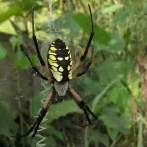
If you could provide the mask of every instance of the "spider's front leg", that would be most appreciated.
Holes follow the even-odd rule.
[[[51,83],[53,81],[51,77],[47,77],[42,74],[37,68],[32,61],[28,53],[28,51],[21,43],[20,49],[21,47],[21,50],[23,53],[28,59],[32,67],[32,68],[42,79],[47,81]]]
[[[32,8],[32,36],[34,43],[37,54],[40,62],[43,67],[47,66],[46,65],[41,55],[38,44],[37,38],[35,32],[34,18],[34,8]]]
[[[92,117],[96,120],[97,120],[97,116],[93,113],[87,105],[77,93],[71,88],[69,88],[68,93],[74,100],[78,105],[84,112],[88,121],[88,124],[86,126],[90,125],[92,123],[89,117],[89,115],[90,113]]]
[[[54,89],[52,89],[48,96],[41,109],[38,117],[30,129],[23,135],[22,135],[18,137],[23,137],[29,135],[34,129],[33,135],[32,133],[32,138],[35,137],[36,134],[40,124],[45,116],[48,110],[50,103],[51,105],[52,100],[54,97],[56,93]]]
[[[75,75],[74,74],[74,78],[79,77],[85,74],[92,63],[93,55],[94,49],[92,47],[92,51],[90,59],[86,66],[84,67],[82,71]]]
[[[45,73],[49,73],[50,76],[50,74],[48,68],[43,58],[42,57],[38,44],[37,38],[35,32],[35,26],[34,19],[34,15],[35,11],[34,13],[34,8],[32,8],[32,37],[35,47],[38,57],[39,60],[41,65],[42,65],[43,68],[42,69]]]
[[[88,4],[90,14],[91,24],[91,32],[86,46],[85,49],[84,53],[76,63],[73,68],[72,71],[73,75],[74,74],[77,68],[82,64],[86,57],[88,53],[90,45],[91,45],[92,40],[94,36],[94,30],[93,19],[91,9],[89,5]],[[89,61],[89,63],[85,68],[80,76],[84,74],[88,69],[91,63]]]

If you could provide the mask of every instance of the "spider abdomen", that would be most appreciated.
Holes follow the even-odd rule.
[[[51,43],[49,47],[47,57],[49,68],[50,69],[52,74],[54,78],[57,82],[64,82],[69,80],[72,79],[72,66],[71,53],[68,47],[62,40],[58,39],[57,39]]]

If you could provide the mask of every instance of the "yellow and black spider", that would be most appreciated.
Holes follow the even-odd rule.
[[[35,46],[38,57],[40,62],[43,67],[44,71],[48,70],[50,72],[50,76],[48,77],[44,76],[34,65],[29,56],[26,48],[22,45],[21,44],[21,48],[25,56],[27,57],[31,64],[33,69],[42,79],[47,81],[53,84],[52,88],[43,105],[41,109],[38,117],[31,128],[30,128],[26,134],[25,134],[21,136],[26,136],[28,135],[34,130],[32,137],[34,137],[36,133],[41,122],[45,116],[52,101],[56,94],[58,94],[58,96],[64,96],[67,94],[66,93],[70,95],[78,105],[84,112],[88,121],[87,125],[91,124],[91,121],[89,117],[90,113],[94,119],[98,119],[97,118],[91,111],[84,101],[82,99],[74,90],[69,84],[70,80],[74,79],[81,76],[85,74],[92,62],[93,52],[93,48],[92,51],[90,60],[83,70],[77,74],[75,74],[76,69],[82,64],[89,50],[89,47],[93,38],[94,34],[93,20],[90,6],[88,5],[90,13],[91,23],[91,33],[87,44],[84,53],[80,58],[75,64],[76,65],[72,65],[72,62],[71,53],[67,45],[62,40],[58,38],[52,42],[49,46],[47,54],[47,65],[44,61],[40,53],[37,40],[35,33],[34,26],[34,11],[33,9],[32,18],[32,24],[33,36],[32,36]]]

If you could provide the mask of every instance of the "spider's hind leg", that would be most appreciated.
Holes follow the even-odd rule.
[[[36,134],[40,124],[45,116],[48,110],[50,103],[51,105],[52,100],[54,97],[56,93],[54,89],[52,89],[43,105],[40,111],[39,115],[34,123],[31,127],[24,135],[18,136],[18,138],[24,137],[27,136],[33,131],[32,138],[35,137]]]
[[[45,116],[47,112],[47,109],[43,108],[40,110],[40,111],[39,115],[34,123],[31,127],[28,131],[26,131],[28,132],[23,135],[19,137],[23,137],[29,135],[34,129],[33,135],[32,133],[32,138],[35,137],[36,134],[40,124]]]
[[[87,105],[77,93],[71,88],[69,88],[68,94],[73,97],[74,100],[78,105],[84,112],[84,114],[85,114],[88,121],[88,124],[86,126],[90,125],[92,122],[89,116],[90,115],[96,120],[97,120],[97,116],[93,113]]]
[[[48,78],[41,73],[34,64],[31,59],[28,53],[28,50],[21,44],[20,46],[21,50],[23,53],[28,59],[31,65],[33,70],[44,80],[49,81],[47,82],[52,82],[52,80],[49,76]]]
[[[89,124],[93,124],[92,123],[89,117],[89,115],[90,113],[92,117],[96,120],[97,120],[97,116],[93,113],[84,101],[82,101],[78,104],[79,106],[84,112],[88,121],[88,124],[85,126],[91,125]]]

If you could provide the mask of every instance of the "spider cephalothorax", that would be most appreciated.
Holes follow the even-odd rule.
[[[92,62],[93,52],[93,47],[92,50],[91,57],[89,61],[82,71],[77,74],[76,73],[75,71],[77,70],[79,66],[81,66],[86,57],[89,50],[90,45],[94,35],[93,21],[90,6],[88,5],[90,13],[91,23],[91,33],[83,55],[79,58],[77,62],[73,65],[72,64],[71,52],[65,42],[58,38],[52,42],[49,46],[47,54],[47,65],[44,61],[40,53],[37,40],[34,29],[34,11],[33,9],[32,21],[33,39],[37,53],[40,62],[43,67],[44,71],[49,73],[51,74],[47,77],[42,74],[32,62],[28,54],[27,49],[22,46],[21,44],[21,48],[23,52],[27,57],[31,64],[34,71],[44,80],[48,81],[49,83],[53,83],[53,86],[46,100],[43,105],[38,117],[28,132],[21,136],[25,136],[29,134],[34,130],[32,137],[34,137],[41,122],[44,117],[45,116],[50,104],[57,93],[59,97],[60,96],[65,96],[66,94],[70,95],[77,104],[84,112],[88,121],[88,125],[91,124],[91,119],[90,121],[89,115],[91,115],[94,119],[98,118],[93,114],[89,108],[79,95],[74,91],[74,89],[69,86],[69,81],[73,79],[77,78],[85,74]],[[48,64],[48,69],[47,67]]]

